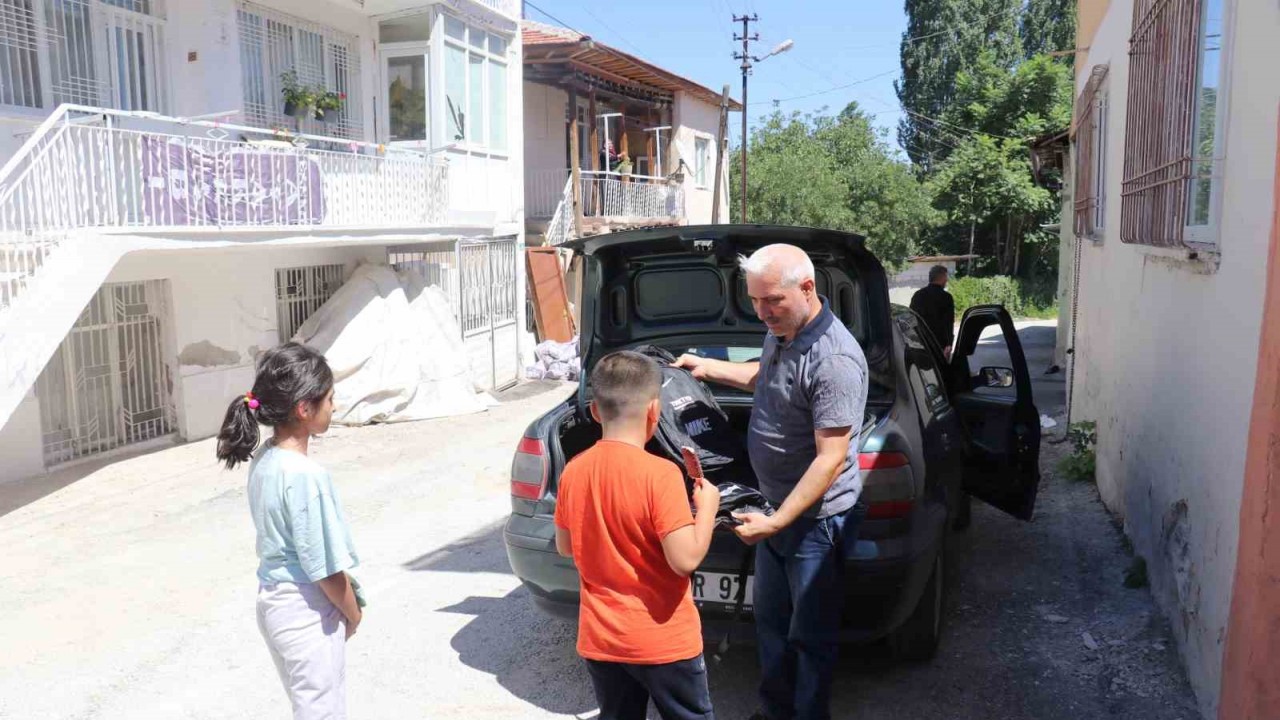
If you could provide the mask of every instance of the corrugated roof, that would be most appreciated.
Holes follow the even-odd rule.
[[[702,85],[570,29],[530,20],[523,20],[521,24],[525,63],[532,65],[560,65],[566,69],[591,74],[594,69],[604,79],[645,86],[667,93],[682,91],[716,105],[720,102],[720,94]],[[730,109],[741,110],[742,104],[730,97]]]

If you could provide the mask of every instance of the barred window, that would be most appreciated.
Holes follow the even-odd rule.
[[[1075,146],[1074,167],[1074,232],[1077,237],[1100,239],[1105,223],[1105,197],[1107,98],[1105,84],[1108,66],[1095,66],[1089,79],[1076,101],[1076,116],[1073,123],[1073,137]]]
[[[158,112],[167,110],[167,89],[165,21],[157,0],[0,0],[0,106],[50,109],[64,103]]]
[[[278,336],[281,343],[289,342],[309,317],[330,299],[344,283],[344,266],[340,264],[280,268],[276,269],[276,286],[278,321]]]
[[[294,119],[284,115],[284,76],[292,70],[299,84],[316,87],[345,96],[338,110],[326,113],[323,121],[308,117],[298,117],[297,122],[302,131],[353,139],[364,139],[360,84],[358,39],[354,36],[329,27],[291,16],[248,2],[240,2],[237,13],[242,71],[245,117],[249,123],[264,127],[294,127]]]
[[[1223,104],[1220,100],[1223,0],[1135,0],[1131,42],[1121,220],[1122,242],[1167,247],[1215,241],[1207,230],[1216,223],[1214,180],[1219,174]]]

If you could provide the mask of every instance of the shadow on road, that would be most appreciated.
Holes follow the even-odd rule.
[[[500,598],[471,597],[453,606],[441,608],[441,612],[475,616],[451,639],[451,645],[465,665],[494,676],[502,687],[525,702],[552,713],[581,716],[592,712],[597,706],[587,672],[576,652],[576,624],[544,616],[534,607],[527,590],[521,587]]]
[[[0,483],[0,518],[87,478],[103,469],[120,462],[130,459],[163,451],[175,446],[177,442],[144,449],[128,451],[121,454],[89,461],[18,480],[5,480]]]
[[[494,573],[510,574],[511,570],[507,560],[502,534],[505,520],[500,520],[470,534],[418,557],[402,565],[405,569],[416,572],[421,571]]]

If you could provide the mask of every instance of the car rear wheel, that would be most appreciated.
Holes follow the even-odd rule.
[[[889,636],[890,649],[897,659],[911,661],[927,661],[935,655],[941,633],[945,579],[945,552],[941,550],[937,553],[931,575],[915,609],[907,621]]]

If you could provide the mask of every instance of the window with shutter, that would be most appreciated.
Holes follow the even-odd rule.
[[[1076,115],[1073,125],[1073,137],[1075,146],[1074,167],[1074,231],[1077,237],[1100,239],[1105,220],[1105,183],[1107,107],[1104,83],[1109,67],[1102,65],[1094,68],[1088,81],[1076,101]]]

